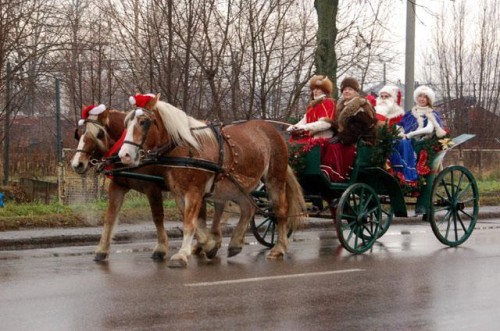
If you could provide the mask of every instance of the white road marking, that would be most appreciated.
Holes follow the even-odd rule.
[[[347,273],[354,272],[360,272],[365,270],[363,269],[348,269],[342,270],[321,272],[309,273],[305,273],[286,275],[275,276],[261,277],[249,278],[229,280],[209,282],[192,283],[184,284],[185,286],[190,287],[212,286],[242,283],[255,282],[272,280],[285,279],[305,277],[318,276]]]

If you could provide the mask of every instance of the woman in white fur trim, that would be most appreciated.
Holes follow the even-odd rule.
[[[416,105],[412,108],[411,112],[407,112],[399,124],[403,128],[402,137],[408,139],[412,138],[421,140],[431,138],[434,134],[440,138],[447,134],[446,132],[442,127],[441,121],[438,114],[433,109],[433,104],[435,101],[435,93],[431,88],[422,85],[417,88],[414,93],[414,98]]]
[[[390,160],[393,170],[402,174],[405,180],[409,182],[415,181],[419,178],[416,167],[417,161],[417,156],[413,148],[412,140],[422,140],[431,138],[434,134],[438,137],[443,137],[446,133],[442,126],[439,114],[432,109],[435,99],[435,94],[433,90],[426,86],[419,86],[414,93],[414,99],[416,104],[411,111],[406,113],[403,118],[398,124],[401,128],[400,136],[403,138],[396,146],[396,151],[391,154]]]
[[[311,78],[309,83],[311,92],[311,100],[308,106],[305,114],[301,120],[297,123],[288,127],[286,131],[291,132],[292,136],[296,142],[302,142],[312,138],[328,138],[332,137],[333,133],[331,129],[335,113],[335,103],[331,96],[333,89],[333,84],[327,76],[316,75]]]

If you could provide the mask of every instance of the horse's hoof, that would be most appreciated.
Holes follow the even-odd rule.
[[[210,259],[212,259],[216,257],[218,251],[218,247],[216,246],[208,252],[205,253],[207,258]]]
[[[186,268],[187,266],[187,262],[181,259],[179,259],[171,260],[173,259],[169,260],[168,265],[169,268]]]
[[[192,249],[192,254],[196,256],[203,256],[203,254],[204,254],[201,246],[197,245]]]
[[[284,254],[283,253],[279,251],[275,251],[271,250],[269,254],[267,255],[267,259],[272,260],[282,260],[284,256]]]
[[[232,257],[239,254],[242,250],[242,247],[229,247],[228,250],[228,257]]]
[[[108,255],[107,253],[102,253],[103,252],[99,253],[95,253],[93,261],[94,260],[96,262],[102,262],[106,260]]]
[[[154,251],[151,257],[154,261],[163,261],[165,257],[166,253],[164,252],[159,251],[155,251],[155,253]]]

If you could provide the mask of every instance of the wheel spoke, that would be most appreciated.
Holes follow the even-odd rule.
[[[445,182],[444,177],[441,182],[447,196],[447,200],[449,200],[451,196],[449,191],[448,188],[446,181]],[[444,197],[443,198],[444,200]]]
[[[472,182],[469,182],[467,186],[457,194],[457,199],[459,198],[468,192],[471,187]]]
[[[463,204],[468,204],[468,203],[476,201],[478,199],[475,197],[471,197],[470,199],[464,200],[460,200],[457,202],[465,203]]]
[[[441,225],[445,223],[445,222],[449,222],[449,220],[451,213],[451,209],[448,209],[447,212],[439,222],[439,225]]]
[[[445,210],[449,210],[450,209],[449,205],[445,205],[447,206],[443,206],[439,208],[435,208],[435,210],[433,211],[438,212]]]
[[[473,215],[471,215],[465,211],[464,210],[460,210],[460,214],[461,213],[466,216],[470,219],[473,219]]]
[[[461,172],[460,177],[458,181],[457,188],[460,188],[462,183],[462,181],[465,175],[466,174],[462,173]]]
[[[364,211],[373,197],[374,196],[368,195],[363,192],[362,196],[361,194],[362,199],[362,203],[360,203],[360,211]]]
[[[465,224],[464,223],[464,222],[460,216],[461,215],[457,213],[456,216],[457,220],[458,218],[458,223],[461,225],[462,229],[464,232],[465,233],[467,232],[467,228]]]
[[[352,194],[351,192],[351,197],[350,202],[351,200],[353,205],[352,208],[354,211],[358,210],[356,195],[354,192]]]
[[[438,193],[436,193],[436,195],[439,199],[449,203],[449,197],[447,196],[446,198],[442,195]]]
[[[376,213],[376,211],[380,208],[377,206],[372,207],[369,211],[368,209],[366,212],[366,213],[371,215],[375,213]]]

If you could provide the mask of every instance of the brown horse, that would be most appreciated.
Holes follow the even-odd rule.
[[[118,220],[118,216],[126,193],[131,189],[146,194],[150,206],[153,220],[156,228],[158,241],[152,255],[153,259],[159,261],[163,260],[168,250],[168,240],[163,221],[164,213],[162,191],[168,190],[168,186],[163,183],[147,182],[141,179],[135,179],[129,176],[121,176],[117,174],[112,176],[108,190],[109,200],[100,241],[95,251],[94,261],[103,261],[108,257],[111,237],[114,227]],[[101,161],[120,138],[125,129],[124,125],[125,113],[117,110],[108,109],[98,115],[90,115],[85,122],[85,133],[79,137],[79,143],[75,154],[71,161],[71,165],[75,172],[83,175],[92,165],[91,159]],[[221,246],[222,238],[220,226],[224,205],[215,205],[215,213],[211,231],[217,242],[217,248]],[[155,176],[159,178],[165,178],[165,167],[150,165],[137,168],[129,171],[141,175]],[[200,218],[200,224],[205,225],[206,206],[203,206]],[[111,169],[116,168],[117,163],[110,163]]]
[[[201,206],[206,196],[221,203],[232,201],[240,206],[240,220],[230,241],[228,255],[233,256],[241,251],[249,221],[255,212],[256,206],[249,194],[255,189],[261,180],[265,183],[278,223],[278,241],[267,256],[272,259],[282,258],[288,246],[287,229],[288,224],[294,230],[304,215],[305,204],[301,188],[288,164],[288,151],[286,143],[279,131],[270,123],[258,120],[222,127],[219,134],[211,127],[167,103],[160,101],[158,95],[149,101],[143,109],[136,109],[126,117],[127,133],[124,143],[118,154],[124,164],[136,166],[140,163],[139,150],[170,149],[166,159],[172,161],[165,177],[183,215],[184,226],[182,247],[170,260],[169,266],[185,267],[191,251],[190,246],[196,232],[199,244],[205,252],[210,252],[215,244],[212,238],[203,228],[197,227],[196,221]]]

